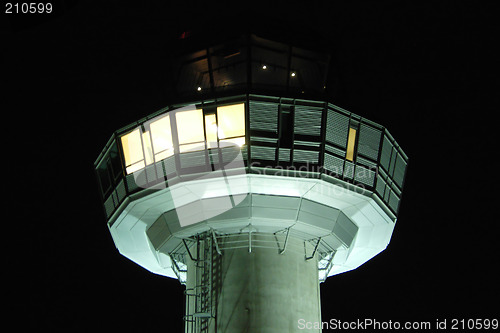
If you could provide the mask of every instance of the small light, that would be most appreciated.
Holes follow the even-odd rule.
[[[197,91],[201,91],[202,89],[199,85],[197,88]]]
[[[291,76],[294,77],[296,76],[296,73],[295,72],[291,72]]]
[[[265,70],[267,69],[267,65],[262,65],[262,69]]]

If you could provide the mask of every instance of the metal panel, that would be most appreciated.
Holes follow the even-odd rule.
[[[326,217],[322,215],[315,214],[310,212],[304,211],[301,209],[300,211],[297,219],[306,223],[325,230],[325,232],[326,232],[330,231],[334,223],[334,220]]]
[[[324,162],[324,168],[339,175],[343,175],[343,171],[344,159],[339,158],[335,156],[333,156],[327,153],[325,153]]]
[[[150,166],[146,166],[144,170],[146,174],[147,180],[149,182],[153,181],[157,179],[155,167],[155,165],[148,165]]]
[[[250,129],[255,130],[269,131],[272,132],[277,133],[278,117],[278,104],[274,103],[270,103],[254,101],[250,100],[249,103],[250,113],[249,111],[250,119]]]
[[[294,149],[293,161],[298,162],[318,163],[319,153],[318,151],[310,151],[298,149]]]
[[[238,158],[238,154],[239,155],[241,150],[240,149],[236,149],[236,147],[225,147],[227,148],[222,148],[221,150],[223,162],[226,163],[234,161]],[[237,162],[236,164],[239,166],[239,165]]]
[[[252,156],[251,154],[252,159],[272,160],[273,162],[275,159],[275,154],[276,148],[274,147],[254,146],[252,146],[251,151]]]
[[[308,106],[300,105],[295,105],[294,129],[294,133],[297,134],[317,136],[320,136],[321,128],[322,112],[323,108],[319,107]]]
[[[357,165],[355,171],[355,181],[357,181],[364,184],[369,186],[372,187],[374,182],[376,173],[373,171],[363,167],[359,165]]]
[[[200,151],[198,152],[189,152],[180,154],[180,159],[182,169],[183,168],[188,167],[205,165],[205,151]]]
[[[382,198],[384,197],[384,193],[386,185],[387,185],[383,178],[379,175],[377,175],[377,178],[376,191]]]
[[[321,143],[319,142],[306,141],[300,140],[294,140],[294,145],[300,145],[304,146],[317,147],[319,148],[321,145]]]
[[[161,216],[152,224],[150,228],[145,231],[150,241],[154,248],[158,250],[159,248],[171,235],[170,231],[164,218]]]
[[[377,169],[377,165],[376,163],[369,160],[365,159],[361,157],[357,157],[357,164],[361,164],[371,169],[371,170],[375,170]]]
[[[393,177],[394,173],[395,164],[397,155],[396,149],[393,147],[390,161],[389,166],[388,172],[390,177]]]
[[[399,199],[395,193],[393,192],[395,191],[391,191],[389,198],[389,199],[388,203],[391,208],[396,212],[398,211],[399,203]]]
[[[360,126],[359,140],[358,147],[358,153],[370,158],[376,160],[378,156],[378,152],[379,148],[381,131],[373,128],[367,125],[362,123]]]
[[[326,133],[326,141],[335,144],[344,148],[346,148],[347,138],[349,123],[349,118],[346,116],[332,110],[328,110],[327,114]]]
[[[273,207],[256,207],[252,206],[251,211],[252,209],[252,217],[271,219],[294,220],[296,216],[296,212],[285,208]]]
[[[175,160],[175,156],[171,156],[163,160],[163,165],[164,171],[166,175],[170,174],[176,171]]]
[[[111,196],[104,202],[104,206],[107,217],[110,217],[113,212],[115,208],[112,196]]]
[[[345,162],[344,173],[344,177],[352,179],[354,176],[354,164],[350,162],[346,161]]]
[[[341,212],[333,228],[333,234],[341,240],[345,245],[350,246],[352,242],[357,231],[357,226],[355,226],[345,214]]]
[[[252,194],[252,205],[256,207],[279,207],[289,209],[298,209],[300,201],[300,198],[296,197],[284,196],[273,196],[257,194]]]
[[[389,199],[389,197],[391,190],[389,185],[386,185],[385,189],[384,198],[384,202],[388,203]]]
[[[241,147],[241,152],[244,160],[248,160],[248,147],[249,146],[245,145]]]
[[[118,197],[118,201],[120,202],[125,198],[126,194],[125,186],[124,183],[123,178],[119,183],[116,189],[117,197]]]
[[[389,164],[391,156],[392,146],[392,145],[387,136],[384,136],[383,142],[381,155],[380,159],[380,163],[385,170],[389,170]]]
[[[300,208],[301,211],[303,211],[330,219],[330,221],[333,225],[333,221],[337,219],[340,210],[306,199],[303,199]]]
[[[271,138],[255,136],[251,136],[250,139],[252,142],[256,141],[270,143],[276,144],[278,140],[277,138]]]
[[[279,160],[282,161],[290,161],[290,149],[284,148],[279,148]]]
[[[396,161],[396,163],[394,173],[394,180],[401,189],[403,185],[403,181],[406,169],[407,164],[406,163],[400,154],[398,154]]]
[[[216,149],[210,149],[209,152],[209,160],[211,164],[218,164],[219,162],[219,157],[218,150]]]
[[[340,156],[344,157],[346,155],[346,151],[341,149],[336,148],[327,144],[325,144],[325,150],[334,154]]]
[[[134,174],[130,174],[126,176],[127,187],[130,194],[131,193],[137,190],[139,187],[136,183]]]

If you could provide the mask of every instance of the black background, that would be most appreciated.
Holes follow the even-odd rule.
[[[331,52],[340,88],[331,97],[331,102],[387,127],[410,158],[402,204],[393,239],[385,251],[354,271],[332,277],[322,284],[322,320],[337,319],[343,321],[368,318],[397,321],[432,321],[439,319],[493,318],[498,315],[498,216],[493,214],[497,200],[498,173],[495,169],[498,144],[495,106],[496,92],[489,88],[496,75],[492,68],[497,13],[484,2],[433,1],[428,3],[400,1],[342,2],[217,2],[179,1],[174,3],[149,1],[53,1],[53,14],[5,14],[2,8],[2,89],[4,190],[8,194],[4,210],[5,273],[13,279],[1,289],[8,307],[26,319],[18,322],[19,328],[47,328],[77,331],[104,329],[143,332],[147,330],[182,331],[183,287],[175,280],[154,275],[118,254],[107,229],[92,165],[113,131],[168,105],[172,79],[168,59],[182,32],[189,30],[192,37],[214,28],[218,35],[238,28],[244,31],[268,31],[290,42],[296,38],[322,44]]]

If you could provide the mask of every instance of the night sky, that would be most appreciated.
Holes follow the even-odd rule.
[[[499,234],[494,228],[499,216],[492,214],[497,200],[498,173],[495,169],[498,141],[493,109],[498,93],[489,88],[494,77],[490,50],[497,43],[492,32],[498,25],[497,13],[484,2],[435,1],[431,2],[381,1],[360,3],[328,1],[297,4],[253,1],[249,4],[182,1],[173,4],[157,1],[54,1],[52,14],[1,14],[2,63],[3,165],[6,194],[4,244],[5,271],[13,282],[3,285],[3,299],[14,313],[23,315],[27,320],[17,322],[18,328],[54,328],[70,332],[103,329],[143,332],[149,330],[180,332],[183,326],[183,288],[178,281],[152,274],[119,254],[108,232],[92,165],[111,135],[116,130],[169,104],[172,76],[168,59],[178,46],[181,33],[188,30],[193,38],[211,31],[219,37],[226,31],[266,31],[293,43],[294,37],[312,44],[321,44],[332,54],[332,72],[340,87],[330,98],[332,103],[386,126],[410,158],[400,212],[391,243],[386,250],[356,270],[329,278],[322,286],[322,320],[338,319],[344,321],[368,318],[397,321],[432,321],[439,319],[498,318],[498,276]]]

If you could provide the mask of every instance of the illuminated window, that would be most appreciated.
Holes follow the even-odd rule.
[[[176,113],[176,121],[179,143],[179,149],[181,153],[184,152],[196,150],[200,150],[205,148],[205,140],[203,122],[203,117],[202,110],[190,110]]]
[[[208,114],[210,115],[205,115],[205,126],[207,145],[208,148],[215,148],[218,146],[217,139],[217,128],[218,130],[215,114]]]
[[[149,131],[145,131],[142,135],[142,140],[146,165],[150,165],[153,161],[153,152],[152,148],[151,139]]]
[[[348,141],[347,146],[346,159],[352,162],[354,159],[354,154],[356,139],[356,129],[352,128],[349,129]]]
[[[238,138],[234,138],[221,140],[220,139],[221,147],[224,147],[224,143],[232,143],[237,145],[241,147],[242,146],[245,144],[245,137],[236,137]]]
[[[157,161],[164,159],[174,154],[172,136],[170,120],[168,113],[167,115],[158,120],[155,121],[150,124],[150,129],[153,142],[153,150],[155,154],[154,158],[156,162]]]
[[[203,115],[203,111],[199,109],[180,111],[175,113],[175,122],[180,153],[202,150],[206,147],[211,148],[223,147],[229,144],[241,146],[245,145],[245,122],[244,103],[240,104],[218,107],[216,114],[209,114]],[[121,141],[125,163],[126,174],[129,174],[141,169],[148,165],[174,155],[174,148],[172,128],[173,122],[171,122],[172,115],[167,114],[149,123],[137,128],[121,137]]]
[[[140,130],[138,127],[137,129],[121,137],[122,147],[125,161],[125,165],[127,174],[128,174],[145,167],[141,138]]]
[[[222,140],[226,139],[239,137],[243,139],[244,144],[245,126],[245,122],[244,103],[240,104],[225,106],[217,108],[218,132],[218,138]]]

